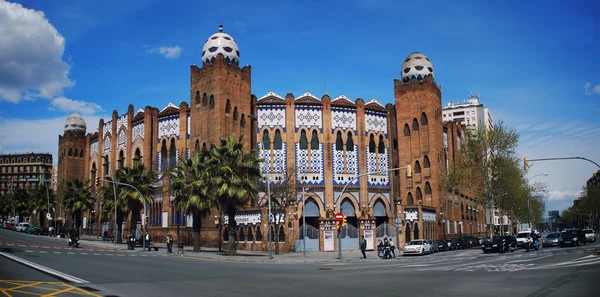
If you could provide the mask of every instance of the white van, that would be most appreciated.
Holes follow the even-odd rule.
[[[531,231],[529,230],[523,230],[518,233],[516,237],[518,247],[523,247],[523,244],[531,239]]]
[[[20,232],[24,232],[26,228],[27,228],[31,225],[28,223],[19,223],[16,228],[15,230]]]

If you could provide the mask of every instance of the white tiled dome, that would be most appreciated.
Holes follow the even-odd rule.
[[[434,70],[431,61],[424,55],[418,52],[415,52],[408,56],[402,65],[401,76],[403,82],[407,82],[411,80],[424,80],[425,76],[430,75],[434,76]]]
[[[76,113],[73,113],[66,119],[64,128],[64,132],[70,131],[73,133],[78,134],[82,134],[82,135],[86,133],[86,123],[82,116]]]
[[[234,39],[228,34],[223,32],[223,27],[221,24],[219,27],[219,31],[211,36],[206,42],[203,47],[202,54],[202,58],[203,62],[209,63],[213,61],[218,54],[223,54],[226,61],[239,63],[240,56],[239,49]]]

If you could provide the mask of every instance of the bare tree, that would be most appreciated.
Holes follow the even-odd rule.
[[[286,214],[291,206],[292,207],[297,203],[298,193],[295,183],[296,174],[294,168],[289,168],[281,181],[277,181],[274,183],[271,178],[270,188],[271,198],[271,211],[275,219],[273,224],[269,224],[269,228],[273,227],[273,240],[275,243],[275,250],[276,254],[280,253],[279,247],[281,226],[285,230]],[[264,180],[260,186],[261,192],[267,193],[268,192],[266,180]],[[264,199],[268,199],[268,196],[264,195]]]

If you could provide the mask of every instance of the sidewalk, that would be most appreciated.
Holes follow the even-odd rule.
[[[208,247],[202,247],[200,252],[193,252],[193,246],[185,246],[183,254],[177,254],[177,245],[174,243],[172,256],[222,261],[261,263],[277,263],[281,264],[306,263],[339,263],[337,251],[333,252],[306,252],[306,256],[301,252],[292,252],[277,254],[273,253],[273,259],[268,259],[268,252],[264,251],[257,251],[237,250],[237,256],[227,256],[226,249],[219,253],[218,248]],[[82,246],[91,246],[127,250],[127,244],[115,244],[107,241],[103,242],[102,239],[95,236],[81,235],[80,240]],[[342,262],[365,261],[361,259],[362,255],[359,250],[344,250],[342,257]],[[160,249],[157,251],[145,251],[140,247],[136,247],[132,252],[157,253],[166,254],[166,243],[154,243],[154,246]],[[378,259],[376,251],[366,251],[367,259]],[[402,252],[396,251],[396,257],[402,256]]]

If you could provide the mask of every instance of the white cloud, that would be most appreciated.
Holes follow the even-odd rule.
[[[585,91],[584,94],[587,95],[591,95],[590,88],[591,90],[592,84],[590,82],[586,82],[586,84],[584,86]]]
[[[593,89],[593,92],[596,94],[600,95],[600,84],[596,84]]]
[[[167,58],[171,59],[178,58],[180,55],[182,50],[183,49],[178,46],[171,47],[161,46],[161,47],[149,49],[148,52],[149,53],[159,54],[164,56]]]
[[[572,201],[577,198],[580,197],[581,191],[568,191],[556,190],[552,190],[548,192],[545,198],[549,201]]]
[[[77,112],[83,115],[92,115],[102,110],[101,106],[95,103],[82,101],[74,100],[64,97],[57,97],[52,100],[49,110],[56,110],[70,112]]]
[[[58,117],[56,118],[51,118],[35,120],[15,119],[0,120],[0,153],[20,153],[32,151],[44,153],[53,153],[55,164],[57,160],[58,142],[58,136],[64,134],[64,124],[67,117]],[[95,132],[101,116],[87,116],[85,118],[89,133]],[[110,118],[110,115],[105,115],[105,119]]]
[[[62,59],[65,47],[65,39],[49,22],[43,12],[25,8],[20,4],[0,0],[0,24],[2,38],[0,38],[0,100],[16,102],[37,97],[50,98],[61,95],[64,88],[71,87],[75,84],[68,77],[71,65]]]

